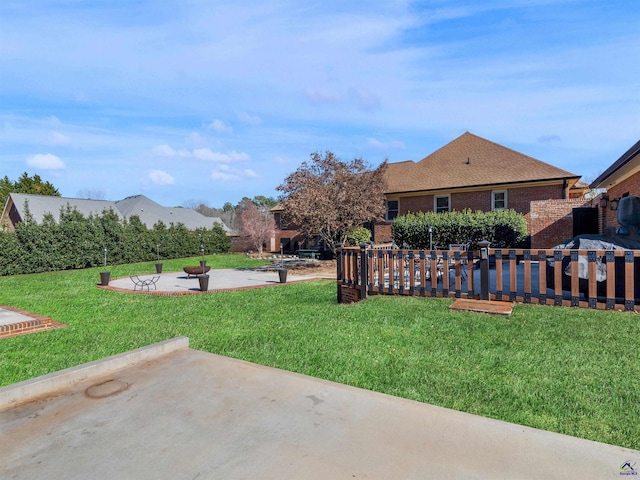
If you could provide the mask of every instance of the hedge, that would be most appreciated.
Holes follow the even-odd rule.
[[[103,211],[101,215],[85,217],[74,208],[68,206],[60,211],[58,222],[51,214],[45,215],[41,224],[36,223],[27,208],[24,221],[17,224],[14,232],[0,231],[0,275],[8,275],[103,266],[105,246],[108,265],[147,261],[186,257],[200,254],[200,245],[204,246],[205,254],[226,253],[230,250],[231,240],[220,225],[215,225],[210,229],[189,230],[182,224],[172,224],[168,227],[160,221],[149,230],[136,215],[122,221],[112,209]]]
[[[501,247],[513,247],[524,246],[527,241],[526,231],[527,227],[526,221],[523,215],[513,210],[500,210],[488,212],[464,210],[460,211],[438,213],[430,212],[411,213],[397,217],[392,222],[391,229],[394,242],[400,246],[413,249],[430,249],[429,227],[432,226],[432,240],[434,247],[446,247],[450,244],[470,244],[471,249],[479,248],[478,243],[483,240],[491,241],[492,246]]]

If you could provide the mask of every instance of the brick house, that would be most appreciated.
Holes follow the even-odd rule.
[[[373,231],[373,239],[378,242],[391,241],[391,222],[396,216],[414,212],[434,211],[439,212],[470,209],[474,211],[488,211],[500,209],[512,209],[523,214],[527,222],[532,248],[548,248],[572,236],[575,229],[574,212],[587,210],[598,213],[591,201],[583,197],[590,187],[579,180],[579,176],[467,132],[418,162],[410,161],[389,163],[386,175],[386,221],[368,225]],[[272,209],[277,225],[275,240],[277,249],[282,242],[285,252],[315,246],[316,238],[306,238],[295,226],[287,225],[283,208],[279,205]],[[583,233],[598,233],[596,224],[595,230]]]
[[[302,248],[319,248],[323,250],[319,237],[308,236],[299,230],[296,225],[291,225],[286,221],[286,217],[284,209],[280,203],[271,209],[275,219],[276,227],[274,239],[271,243],[273,250],[280,251],[281,244],[284,253],[292,253]]]
[[[584,194],[588,188],[586,184],[579,182],[580,176],[543,162],[467,132],[418,162],[408,161],[389,164],[387,172],[386,213],[386,222],[374,225],[374,237],[376,241],[387,241],[391,239],[391,221],[397,216],[411,212],[430,211],[441,212],[467,209],[485,211],[501,209],[512,209],[525,215],[529,228],[529,236],[537,234],[532,229],[532,202],[549,201],[572,201],[576,205],[582,205]],[[559,237],[566,238],[566,232],[562,232]]]
[[[631,196],[636,196],[640,197],[640,139],[596,179],[590,184],[591,188],[598,189],[606,189],[606,193],[601,195],[598,202],[601,212],[603,232],[608,235],[612,235],[619,226],[616,213],[618,202],[622,197]]]

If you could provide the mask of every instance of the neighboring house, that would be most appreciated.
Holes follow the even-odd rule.
[[[163,207],[149,199],[143,195],[136,195],[114,202],[117,209],[123,217],[128,218],[133,215],[137,215],[143,224],[145,224],[150,230],[156,222],[161,221],[167,226],[171,224],[183,224],[187,229],[192,230],[200,228],[212,228],[215,224],[219,224],[228,236],[232,232],[219,217],[207,217],[192,209],[180,207]]]
[[[485,211],[512,209],[525,215],[532,248],[549,248],[572,236],[574,232],[585,233],[598,233],[598,211],[585,196],[590,186],[580,181],[580,176],[467,132],[418,162],[408,161],[388,164],[386,174],[387,188],[385,193],[386,209],[385,221],[371,224],[374,242],[386,242],[391,240],[391,222],[398,215],[430,211],[437,212],[460,211],[467,209]],[[301,246],[308,248],[316,239],[304,237],[297,228],[286,223],[286,213],[279,204],[272,209],[276,220],[276,246],[283,244],[285,251],[294,251]],[[585,214],[589,222],[582,221]]]
[[[596,179],[591,183],[590,187],[594,189],[606,189],[606,193],[600,196],[599,205],[601,209],[601,213],[603,228],[603,233],[610,235],[614,233],[616,228],[620,226],[617,221],[617,208],[619,200],[623,197],[630,196],[636,196],[640,197],[640,139]]]
[[[142,195],[131,196],[116,202],[100,200],[79,199],[60,197],[25,194],[11,193],[0,218],[0,225],[4,230],[15,230],[15,225],[25,219],[27,206],[33,218],[37,223],[41,223],[46,214],[52,214],[55,220],[59,218],[60,211],[68,206],[75,209],[86,217],[90,215],[101,215],[104,210],[113,210],[120,219],[127,219],[136,214],[145,226],[150,229],[160,220],[168,227],[172,224],[183,224],[187,229],[192,230],[199,228],[211,228],[216,224],[220,224],[227,234],[231,234],[229,229],[218,217],[206,217],[191,209],[179,207],[163,207]]]
[[[284,209],[280,203],[269,210],[273,213],[276,226],[275,234],[272,243],[276,251],[280,251],[281,246],[284,253],[292,253],[300,249],[307,248],[316,248],[324,250],[324,246],[320,240],[320,236],[307,236],[299,230],[297,226],[289,224],[286,220],[286,214]]]
[[[461,211],[467,209],[485,211],[512,209],[525,215],[529,228],[529,234],[535,234],[532,230],[532,202],[554,200],[581,199],[588,188],[586,184],[579,182],[580,176],[543,162],[467,132],[418,162],[410,161],[387,164],[386,222],[375,225],[374,237],[376,241],[387,241],[391,239],[391,221],[397,216],[412,212],[432,211],[436,212]]]

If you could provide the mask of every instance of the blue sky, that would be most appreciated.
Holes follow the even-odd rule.
[[[360,156],[376,167],[381,161],[419,160],[468,131],[592,180],[640,138],[640,8],[635,1],[498,0],[492,1],[357,1],[139,0],[5,0],[0,3],[0,175],[15,180],[24,171],[54,183],[63,196],[74,197],[97,191],[110,201],[141,193],[167,207],[202,201],[214,207],[255,195],[277,196],[276,187],[313,152],[331,150],[346,161]]]

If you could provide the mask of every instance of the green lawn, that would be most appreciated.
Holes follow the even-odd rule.
[[[182,335],[190,338],[190,347],[347,384],[498,419],[640,450],[640,381],[640,318],[637,314],[554,307],[516,305],[511,317],[449,311],[450,299],[378,297],[353,305],[337,305],[335,282],[314,281],[246,291],[173,297],[121,294],[96,288],[100,269],[92,269],[0,278],[0,303],[42,314],[69,325],[65,328],[0,340],[0,385],[5,385]],[[214,269],[259,263],[240,256],[221,255],[207,258]],[[111,267],[112,277],[153,271],[153,263]],[[164,271],[176,270],[199,259],[165,261]]]

